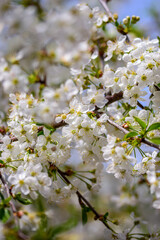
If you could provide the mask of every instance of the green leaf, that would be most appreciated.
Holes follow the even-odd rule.
[[[124,137],[124,141],[125,140],[132,137],[137,136],[139,134],[136,132],[131,132],[127,133]]]
[[[30,199],[24,198],[21,197],[21,193],[17,193],[14,198],[18,201],[24,205],[28,205],[33,203],[32,202]]]
[[[0,191],[0,197],[3,201],[4,199],[4,197],[2,193]]]
[[[86,208],[84,208],[86,207],[82,208],[82,222],[84,226],[86,224],[88,219],[87,214]]]
[[[43,130],[42,130],[38,132],[37,136],[44,135],[44,134]]]
[[[3,200],[3,204],[8,205],[10,201],[12,198],[11,196]]]
[[[4,223],[6,223],[10,217],[10,211],[6,208],[0,208],[0,220]]]
[[[91,211],[90,208],[84,205],[82,208],[82,222],[84,226],[86,224],[88,219],[87,214],[87,213]]]
[[[159,42],[159,49],[160,47],[160,37],[158,35],[157,38]]]
[[[151,124],[147,130],[147,132],[158,129],[160,129],[160,122],[156,122],[158,123],[153,123],[152,126]]]
[[[160,137],[156,137],[152,138],[148,138],[149,141],[156,144],[160,145]]]
[[[3,223],[6,223],[9,219],[11,215],[9,209],[4,208],[6,209],[4,209],[4,213],[3,220],[2,218]]]
[[[28,77],[29,83],[32,84],[33,84],[39,81],[38,77],[34,74],[30,74]]]
[[[46,124],[35,122],[37,126],[42,126],[46,127],[49,131],[50,129],[50,133],[56,132],[54,131],[57,130],[53,127],[47,124]],[[43,130],[42,129],[42,131],[43,131]],[[41,135],[41,134],[40,133],[40,135]],[[44,135],[44,134],[43,133],[43,135]]]
[[[139,118],[134,116],[135,121],[138,123],[139,123],[139,124],[143,130],[146,129],[147,125],[144,121]]]
[[[0,208],[0,219],[2,222],[4,215],[4,208]]]
[[[107,221],[107,218],[109,214],[110,213],[106,212],[103,217],[105,221],[106,219]]]

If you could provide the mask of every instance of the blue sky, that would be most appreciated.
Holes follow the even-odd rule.
[[[118,7],[116,3],[115,6],[113,3],[112,11],[118,12],[120,19],[122,19],[128,15],[132,16],[133,15],[140,16],[141,20],[139,24],[145,28],[151,28],[153,23],[151,18],[149,15],[149,11],[150,7],[156,4],[156,1],[158,4],[158,1],[156,0],[123,0],[125,1],[120,1],[122,2],[118,4]],[[157,33],[152,32],[152,37],[156,37],[157,35]]]
[[[153,30],[153,27],[154,25],[150,16],[149,15],[149,8],[154,5],[155,6],[157,6],[160,10],[158,2],[160,1],[160,0],[115,0],[117,1],[113,0],[109,3],[110,10],[119,14],[119,18],[122,19],[128,15],[132,16],[133,15],[140,16],[141,20],[139,23],[142,28],[147,29],[152,29],[150,35],[151,38],[155,38],[159,35],[160,35],[159,33]],[[82,2],[82,0],[70,0],[70,4],[73,5],[74,5],[77,3]],[[96,3],[96,0],[83,0],[83,2]],[[99,1],[97,0],[97,5]]]

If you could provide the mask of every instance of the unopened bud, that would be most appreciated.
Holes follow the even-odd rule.
[[[127,16],[126,18],[129,22],[130,20],[130,16]]]
[[[117,20],[118,19],[118,15],[119,14],[115,13],[113,15],[114,20]]]
[[[140,17],[138,15],[136,18],[137,23],[140,19]]]
[[[132,17],[132,20],[136,20],[136,16],[134,14]]]
[[[16,216],[19,218],[21,218],[24,214],[25,213],[21,210],[19,211],[17,211]]]
[[[126,25],[128,25],[128,19],[126,18],[123,19],[123,24]]]
[[[125,123],[121,126],[124,128],[128,128],[129,127],[127,123]]]
[[[131,20],[131,24],[135,24],[137,21],[137,17],[134,15],[133,15]]]
[[[120,145],[124,148],[128,147],[127,146],[127,142],[124,142]]]

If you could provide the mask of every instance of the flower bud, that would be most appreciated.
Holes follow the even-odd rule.
[[[119,14],[115,13],[113,15],[114,20],[117,20],[118,19],[118,15]]]
[[[123,19],[123,24],[126,25],[128,24],[128,19],[126,18]]]

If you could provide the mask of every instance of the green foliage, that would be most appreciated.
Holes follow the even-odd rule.
[[[159,48],[160,46],[160,37],[158,35],[157,38],[159,42]]]
[[[154,124],[150,125],[146,132],[148,132],[154,130],[160,129],[160,122],[156,122],[158,123],[152,123]]]
[[[147,128],[147,124],[142,120],[139,118],[134,116],[135,121],[139,124],[142,129],[145,130]]]
[[[3,208],[0,208],[0,220],[4,223],[6,223],[9,219],[11,215],[9,209],[5,208],[1,207]]]
[[[37,134],[37,136],[44,135],[44,134],[43,130],[40,130]]]
[[[149,141],[155,144],[156,144],[160,145],[160,137],[155,137],[153,138],[148,138]]]
[[[103,217],[104,220],[106,221],[109,214],[110,213],[106,212]]]
[[[0,196],[2,200],[0,204],[0,220],[4,223],[5,223],[9,220],[10,216],[10,212],[8,208],[10,207],[10,203],[9,205],[11,198],[12,197],[9,197],[5,199],[2,193],[0,193]]]
[[[90,208],[84,205],[82,208],[82,222],[84,226],[87,222],[88,220],[88,218],[87,213],[91,211]]]
[[[14,196],[14,199],[18,201],[24,205],[28,205],[32,204],[32,201],[29,199],[21,197],[21,193],[20,192],[18,193]]]
[[[124,137],[124,140],[128,140],[126,139],[131,138],[137,136],[139,134],[136,132],[131,132],[127,133]]]
[[[30,74],[28,77],[29,83],[32,84],[33,84],[40,81],[39,76],[38,78],[37,74],[33,73],[35,74]]]
[[[36,124],[37,126],[43,126],[49,130],[50,130],[50,134],[53,133],[56,129],[53,127],[51,125],[45,124],[44,123],[38,123],[37,121],[35,124]],[[41,134],[40,135],[44,135],[44,133]],[[42,131],[44,131],[42,130]],[[41,131],[40,131],[41,132]],[[38,136],[39,136],[39,135]]]

